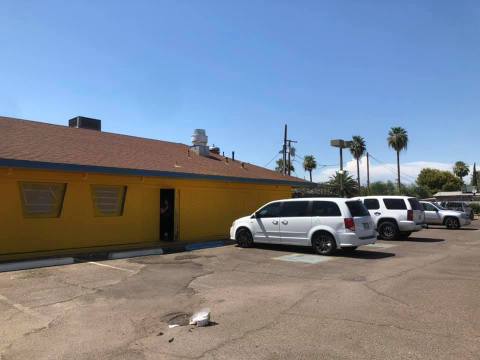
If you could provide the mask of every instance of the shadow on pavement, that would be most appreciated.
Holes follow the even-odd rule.
[[[340,249],[331,256],[336,257],[354,258],[361,259],[379,259],[391,257],[396,255],[393,253],[378,251],[372,251],[359,249],[354,251],[348,251]],[[316,254],[311,247],[305,246],[284,245],[274,244],[266,244],[256,243],[254,248],[261,249],[276,251],[287,252],[293,252],[295,253],[315,255]]]
[[[444,242],[445,240],[446,239],[428,238],[421,238],[411,237],[409,238],[401,241],[410,242],[423,242],[427,243]]]

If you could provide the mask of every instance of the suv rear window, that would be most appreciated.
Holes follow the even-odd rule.
[[[312,205],[312,216],[330,217],[337,216],[341,216],[341,212],[337,204],[333,202],[329,201],[314,201]]]
[[[386,208],[390,210],[405,210],[407,209],[405,201],[402,199],[388,198],[384,198],[383,201],[385,205]]]
[[[370,210],[376,210],[380,208],[380,205],[378,199],[365,199],[364,202],[365,207]]]
[[[415,198],[409,198],[408,200],[411,206],[412,210],[423,210],[421,205],[417,199]]]
[[[370,216],[369,212],[365,206],[363,205],[361,201],[347,201],[346,204],[349,210],[352,217],[357,217]]]
[[[280,214],[281,217],[301,217],[308,216],[308,208],[309,202],[307,201],[288,201],[283,203],[283,206],[281,211]]]

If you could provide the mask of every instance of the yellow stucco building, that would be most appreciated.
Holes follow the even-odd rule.
[[[206,145],[206,135],[198,130],[192,138],[194,145],[188,145],[102,132],[99,121],[79,117],[71,120],[69,127],[9,118],[0,117],[0,261],[6,260],[104,250],[227,239],[229,228],[234,219],[250,213],[267,201],[291,197],[291,186],[304,182],[297,178],[285,176],[267,169],[222,156],[217,149],[209,149]]]

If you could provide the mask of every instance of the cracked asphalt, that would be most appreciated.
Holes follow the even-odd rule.
[[[309,249],[263,245],[248,250],[230,246],[183,253],[118,260],[85,262],[65,266],[0,273],[0,359],[455,359],[480,359],[480,223],[477,219],[468,229],[450,231],[439,228],[424,230],[407,241],[378,242],[376,247],[365,247],[352,254],[343,253],[316,264],[281,261],[273,258],[294,253],[312,254]],[[191,326],[168,327],[169,320],[179,318],[205,307],[211,308],[213,325],[202,329]]]

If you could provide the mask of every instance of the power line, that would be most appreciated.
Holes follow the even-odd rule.
[[[392,167],[388,164],[382,161],[375,157],[370,153],[369,152],[370,157],[378,163],[384,166],[392,172],[392,174],[398,175],[397,174],[397,170]],[[402,178],[408,182],[415,182],[416,180],[416,178],[410,175],[404,173],[400,173],[400,177],[402,180]]]

